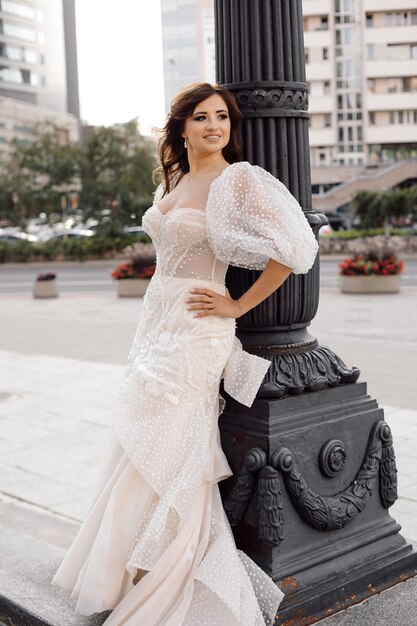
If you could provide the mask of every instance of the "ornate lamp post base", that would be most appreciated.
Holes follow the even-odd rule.
[[[366,383],[355,383],[273,401],[257,399],[250,410],[227,397],[227,411],[221,418],[222,445],[236,477],[221,484],[224,506],[235,535],[237,545],[251,556],[277,583],[287,595],[280,607],[276,625],[297,619],[299,625],[311,623],[417,574],[417,554],[399,533],[400,527],[387,511],[397,497],[397,477],[390,429],[383,419],[383,411],[366,392]]]

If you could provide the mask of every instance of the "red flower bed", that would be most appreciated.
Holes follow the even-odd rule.
[[[47,272],[38,274],[36,280],[39,281],[46,281],[53,280],[56,278],[56,274],[52,272]]]
[[[339,274],[351,276],[358,275],[395,275],[400,273],[403,271],[404,265],[403,261],[398,259],[394,255],[381,260],[365,260],[363,256],[358,255],[354,257],[346,259],[339,264]]]
[[[149,279],[153,276],[154,272],[155,272],[156,264],[154,264],[140,268],[135,268],[132,264],[128,263],[123,263],[116,268],[111,274],[113,278],[118,280],[123,279],[135,278],[136,279],[140,278]]]

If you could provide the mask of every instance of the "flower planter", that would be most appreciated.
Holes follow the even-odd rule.
[[[399,273],[394,275],[362,275],[353,276],[343,275],[339,275],[339,282],[342,293],[398,293],[400,290],[400,277]]]
[[[49,280],[35,281],[33,285],[33,298],[53,298],[58,296],[58,292],[57,279]]]
[[[126,279],[120,279],[117,281],[118,293],[118,297],[143,297],[150,282],[150,279],[134,278],[128,278]]]

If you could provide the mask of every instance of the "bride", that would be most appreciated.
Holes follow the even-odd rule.
[[[111,610],[105,626],[259,626],[272,623],[284,593],[246,554],[237,549],[223,509],[217,483],[232,474],[220,444],[218,418],[225,404],[218,391],[222,377],[225,390],[242,404],[251,406],[270,362],[244,351],[235,334],[235,320],[270,296],[292,273],[306,273],[314,263],[318,244],[299,204],[282,183],[260,167],[240,161],[239,130],[241,115],[231,93],[221,86],[198,82],[183,89],[174,99],[159,144],[161,181],[152,204],[143,217],[143,226],[155,244],[158,264],[143,301],[143,309],[113,411],[112,424],[93,503],[76,539],[52,581],[77,599],[76,612],[86,615]],[[263,270],[254,284],[237,301],[231,298],[224,284],[227,265]]]

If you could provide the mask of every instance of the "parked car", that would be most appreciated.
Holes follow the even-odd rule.
[[[14,228],[4,228],[0,230],[0,241],[8,243],[16,243],[20,241],[27,241],[34,242],[39,239],[34,235],[32,235]]]
[[[75,238],[90,237],[94,235],[92,231],[88,229],[75,229],[55,229],[49,232],[42,233],[39,237],[39,242],[44,243],[51,241],[64,239]]]
[[[140,226],[125,226],[123,229],[123,234],[144,234],[145,232],[145,230]]]

